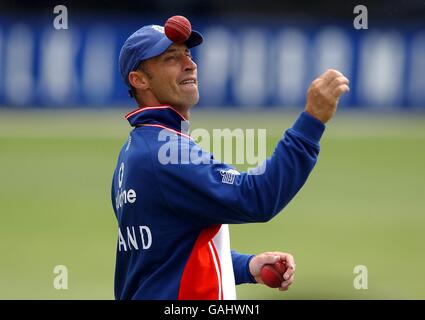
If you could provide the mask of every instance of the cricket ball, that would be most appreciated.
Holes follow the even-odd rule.
[[[171,41],[176,42],[182,42],[186,41],[189,37],[192,31],[191,22],[183,16],[177,15],[169,18],[166,22],[164,26],[165,34]]]
[[[284,272],[285,274],[286,268],[285,264],[283,261],[279,261],[273,264],[267,264],[263,266],[260,273],[262,281],[268,286],[272,288],[279,288],[284,280],[283,277]]]

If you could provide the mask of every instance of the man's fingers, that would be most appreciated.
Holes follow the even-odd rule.
[[[295,272],[296,266],[294,258],[291,254],[285,253],[281,253],[280,255],[280,259],[284,261],[286,268],[286,270],[284,274],[283,275],[284,280],[287,280],[292,277]]]
[[[325,80],[319,77],[312,81],[311,86],[313,87],[318,86]]]
[[[295,270],[295,262],[294,258],[291,254],[285,253],[284,253],[280,255],[281,260],[283,260],[284,261],[286,266],[290,269]]]
[[[343,76],[344,75],[340,72],[336,70],[332,69],[327,69],[326,72],[322,74],[319,78],[323,80],[323,84],[326,85],[330,83],[334,78],[341,76]]]
[[[344,93],[349,91],[350,90],[348,85],[346,84],[342,84],[333,89],[332,94],[334,97],[338,98]]]
[[[282,291],[283,291],[287,290],[292,283],[293,283],[294,279],[294,275],[292,275],[289,279],[283,282],[282,283],[280,288],[278,289]]]
[[[273,254],[265,254],[258,257],[261,264],[273,264],[278,261],[280,260],[280,259],[279,255]]]
[[[349,80],[344,76],[339,76],[335,78],[329,83],[329,86],[331,93],[335,88],[344,84],[349,85]]]
[[[307,100],[305,110],[311,115],[323,123],[327,123],[333,116],[336,110],[338,100],[341,95],[349,90],[349,80],[339,71],[332,69],[328,69],[316,80],[312,83],[307,92]]]
[[[295,271],[295,265],[291,265],[289,266],[288,266],[286,271],[285,272],[283,276],[284,279],[287,280],[292,276],[294,275]]]
[[[294,258],[291,254],[282,252],[267,252],[267,255],[263,255],[263,259],[267,259],[267,261],[272,261],[270,262],[263,262],[266,263],[274,263],[280,260],[284,263],[286,267],[286,271],[283,275],[284,281],[289,281],[287,280],[293,278],[296,268],[296,266]],[[275,261],[274,258],[278,258]]]

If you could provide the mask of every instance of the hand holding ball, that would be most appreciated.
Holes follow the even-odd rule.
[[[279,261],[273,264],[267,264],[262,267],[261,272],[261,280],[268,286],[272,288],[279,288],[284,280],[283,276],[287,268],[286,267],[285,263],[283,261]]]
[[[165,35],[174,42],[183,42],[187,40],[192,32],[192,28],[190,23],[188,19],[183,16],[177,16],[173,16],[169,18],[166,22],[164,27],[165,31]]]

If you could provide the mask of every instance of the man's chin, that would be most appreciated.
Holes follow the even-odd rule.
[[[191,108],[195,106],[197,103],[198,105],[199,99],[199,95],[197,94],[187,98],[185,102],[187,103],[185,103],[187,107],[187,108]]]
[[[190,106],[190,108],[191,108],[197,105],[199,101],[199,96],[198,98],[193,100]]]
[[[172,101],[165,101],[159,102],[164,105],[169,105],[181,111],[188,110],[196,105],[199,101],[199,96],[195,96],[197,97],[193,97],[178,101],[170,102]]]

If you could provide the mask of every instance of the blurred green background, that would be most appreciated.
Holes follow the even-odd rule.
[[[305,186],[281,214],[268,223],[231,226],[232,248],[244,253],[257,253],[274,250],[290,252],[295,256],[297,266],[296,279],[291,289],[284,293],[259,285],[238,285],[238,299],[425,299],[425,115],[402,113],[363,113],[340,112],[329,124],[322,140],[322,148],[318,163]],[[0,109],[0,253],[0,299],[113,299],[113,284],[117,227],[110,200],[110,183],[118,152],[127,137],[130,128],[123,116],[126,111],[90,111],[26,110],[14,111]],[[249,112],[244,110],[228,112],[193,110],[191,128],[267,128],[269,156],[282,133],[297,118],[297,113],[273,111]],[[68,267],[68,290],[56,290],[53,286],[55,275],[52,271],[57,264]],[[352,284],[356,275],[352,272],[356,265],[365,265],[368,271],[368,290],[356,290]]]

